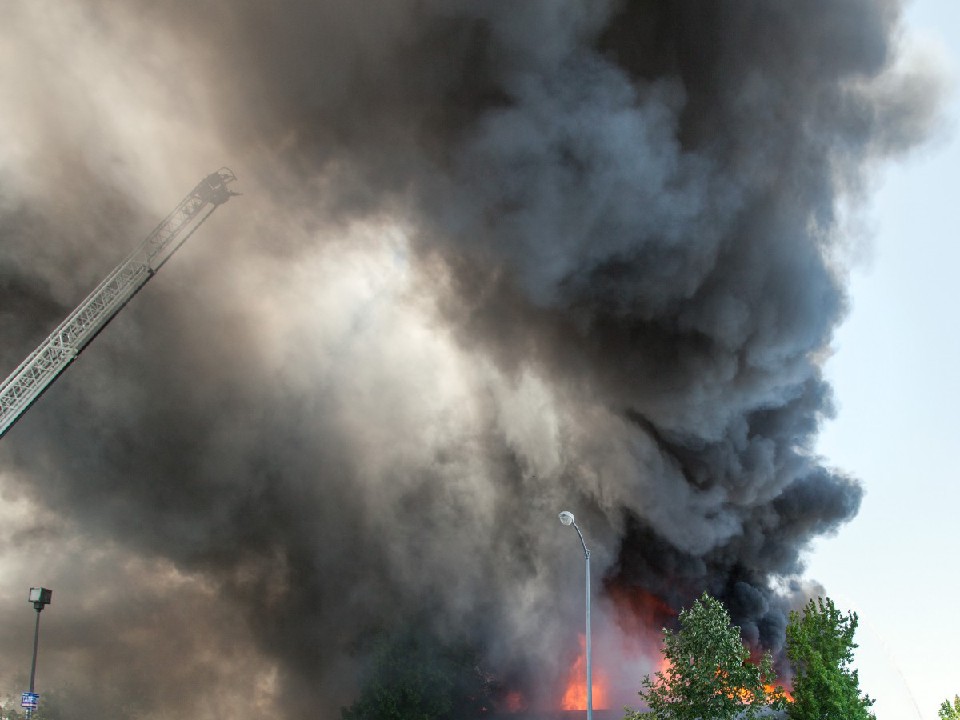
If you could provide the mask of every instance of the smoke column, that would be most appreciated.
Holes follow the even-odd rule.
[[[857,210],[875,168],[920,143],[937,109],[937,79],[904,56],[898,0],[628,0],[229,2],[12,1],[0,7],[0,369],[6,375],[204,175],[227,163],[244,194],[219,211],[0,443],[2,647],[29,648],[29,585],[54,587],[54,604],[44,613],[38,688],[64,688],[78,717],[113,709],[151,719],[188,711],[193,717],[332,716],[355,696],[367,637],[427,620],[437,637],[469,636],[495,670],[533,705],[554,706],[576,650],[582,607],[577,542],[555,519],[561,508],[575,512],[593,550],[601,640],[629,627],[622,609],[646,597],[675,610],[706,590],[723,599],[751,642],[779,651],[788,607],[803,594],[802,553],[811,541],[855,516],[864,488],[813,454],[818,426],[834,412],[821,367],[848,302],[843,288]],[[5,651],[0,661],[1,690],[17,692],[27,656]]]

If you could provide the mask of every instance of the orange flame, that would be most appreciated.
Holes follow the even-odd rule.
[[[788,702],[793,702],[793,698],[790,692],[781,686],[777,686],[768,683],[763,685],[763,692],[764,700],[771,702],[782,699]],[[754,693],[746,688],[733,688],[727,692],[727,697],[738,699],[742,702],[751,704],[754,700]],[[718,668],[717,671],[717,678],[722,679],[726,677],[726,673]]]
[[[790,692],[781,687],[775,686],[771,684],[764,684],[763,689],[764,699],[768,702],[780,699],[793,703],[793,698]],[[739,688],[732,691],[731,697],[735,697],[746,703],[750,703],[754,700],[754,696],[752,692],[745,688]]]
[[[774,698],[781,696],[789,703],[793,703],[794,699],[791,692],[782,686],[777,687],[771,684],[765,684],[764,687],[765,692],[768,698]]]
[[[561,710],[586,710],[587,705],[586,661],[585,637],[582,633],[579,637],[580,643],[580,652],[569,673],[568,680],[561,703]],[[592,703],[594,709],[606,709],[608,704],[607,697],[607,681],[595,666],[592,670]]]

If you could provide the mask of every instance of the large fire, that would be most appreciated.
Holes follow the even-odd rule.
[[[641,680],[660,654],[661,628],[671,623],[677,615],[667,604],[654,594],[641,589],[605,584],[606,596],[613,601],[614,614],[607,615],[594,634],[592,680],[593,708],[600,710],[632,702],[640,686]],[[581,711],[586,709],[587,701],[585,635],[579,636],[580,652],[568,671],[559,704],[560,708],[567,711]]]
[[[580,651],[576,660],[570,670],[567,683],[561,703],[561,710],[586,710],[587,704],[586,659],[585,637],[582,633],[579,637],[580,643]],[[594,709],[606,709],[608,705],[607,690],[607,682],[602,672],[598,672],[597,667],[592,666],[592,704]]]
[[[615,610],[612,618],[615,622],[606,624],[599,628],[599,639],[594,632],[593,664],[593,709],[601,710],[622,704],[628,705],[634,703],[643,677],[649,674],[654,683],[660,684],[659,674],[666,681],[671,675],[671,663],[663,654],[663,628],[676,625],[677,612],[658,595],[639,588],[626,588],[610,584],[604,586]],[[568,670],[559,706],[563,711],[585,711],[587,706],[586,662],[585,637],[582,633],[579,637],[580,648],[578,655]],[[793,702],[789,689],[769,684],[763,691],[764,698],[768,703],[780,699]],[[746,689],[728,688],[720,689],[724,684],[719,682],[717,692],[726,692],[746,703],[753,701],[753,695]],[[761,656],[758,648],[748,662],[758,662]]]
[[[663,655],[663,629],[676,626],[677,611],[658,595],[642,588],[626,587],[608,583],[604,587],[616,610],[615,618],[620,640],[619,655],[615,649],[613,655],[618,658],[612,679],[598,675],[594,667],[594,708],[608,707],[612,699],[617,706],[621,699],[634,696],[639,688],[641,676],[648,674],[655,683],[659,682],[658,675],[666,679],[670,677],[672,669],[670,661]],[[586,709],[585,659],[583,649],[584,640],[581,635],[581,653],[571,670],[562,703],[563,710]],[[782,700],[793,702],[788,682],[786,687],[771,684],[764,686],[763,695],[767,702]],[[636,673],[637,665],[631,662],[639,658],[647,659],[636,676],[627,675],[622,671],[630,667]],[[752,700],[752,694],[744,689],[733,689],[732,694],[745,702]],[[755,647],[748,662],[758,663],[761,656],[761,649]]]

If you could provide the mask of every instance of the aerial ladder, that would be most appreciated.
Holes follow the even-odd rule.
[[[0,438],[58,377],[105,326],[218,207],[235,194],[227,186],[237,179],[232,171],[224,167],[204,178],[128,257],[121,262],[14,371],[0,386]]]

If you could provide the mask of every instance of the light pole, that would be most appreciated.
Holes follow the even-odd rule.
[[[51,603],[52,595],[52,590],[40,587],[32,587],[29,591],[28,601],[32,603],[36,612],[36,617],[33,652],[30,677],[29,694],[29,698],[23,698],[32,704],[22,703],[27,710],[28,717],[32,716],[32,710],[36,708],[35,679],[38,649],[40,613],[46,605]]]
[[[585,643],[586,667],[587,715],[587,720],[592,720],[593,716],[592,697],[592,670],[591,647],[591,630],[590,611],[591,603],[590,580],[590,552],[587,548],[581,531],[575,522],[574,515],[568,511],[563,511],[559,513],[560,522],[566,526],[573,525],[576,529],[584,551],[586,568],[586,639]]]

